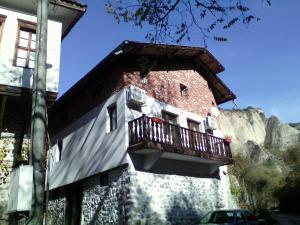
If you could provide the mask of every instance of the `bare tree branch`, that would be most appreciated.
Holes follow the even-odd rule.
[[[223,29],[227,30],[238,23],[248,25],[253,21],[258,21],[260,18],[253,15],[249,7],[244,4],[242,0],[157,0],[133,0],[129,1],[115,0],[107,0],[106,4],[107,12],[114,16],[117,22],[132,22],[135,26],[144,27],[145,24],[153,28],[146,33],[146,38],[151,42],[164,42],[169,41],[178,43],[184,39],[190,40],[190,30],[195,28],[199,30],[205,46],[207,39],[213,39],[217,41],[224,41],[228,40],[224,37],[217,35]],[[266,3],[270,6],[271,0],[258,0]]]

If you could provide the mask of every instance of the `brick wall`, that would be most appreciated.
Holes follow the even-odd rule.
[[[194,69],[194,65],[191,65],[189,61],[181,61],[177,60],[173,61],[160,59],[158,65],[150,71],[146,77],[146,82],[142,83],[140,74],[141,68],[136,59],[126,58],[116,63],[101,71],[93,70],[93,76],[89,79],[82,82],[76,93],[68,97],[69,98],[64,104],[56,105],[50,114],[50,131],[58,131],[65,127],[118,91],[125,86],[132,84],[147,91],[147,95],[154,97],[158,100],[182,109],[198,114],[202,116],[206,116],[213,104],[216,105],[214,97],[204,77]],[[185,96],[181,96],[180,89],[180,84],[187,86],[187,91]]]
[[[124,74],[124,79],[126,86],[131,84],[141,88],[147,91],[147,95],[151,96],[161,101],[179,108],[199,114],[203,116],[206,116],[213,104],[216,105],[214,97],[208,85],[206,80],[196,71],[192,69],[180,68],[181,69],[166,71],[168,70],[156,71],[151,71],[146,77],[147,82],[143,83],[139,72],[134,71],[126,72]],[[180,83],[187,87],[187,91],[185,96],[181,96],[180,87]]]

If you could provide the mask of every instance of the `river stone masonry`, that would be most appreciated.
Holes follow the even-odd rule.
[[[105,174],[97,175],[82,182],[83,187],[81,208],[82,208],[81,225],[121,225],[125,224],[132,225],[141,225],[154,224],[159,225],[190,224],[188,225],[198,224],[201,216],[208,211],[217,209],[228,208],[235,208],[236,206],[230,192],[226,166],[220,167],[220,179],[204,178],[200,178],[172,175],[162,175],[137,171],[131,166],[120,168],[110,171]],[[57,224],[61,225],[65,223],[66,199],[62,193],[60,196],[51,199],[48,205],[47,224]]]
[[[57,198],[51,199],[48,203],[48,208],[46,220],[46,224],[49,225],[55,224],[56,225],[64,225],[65,223],[65,215],[66,203],[66,199],[65,195],[62,195]]]
[[[128,187],[129,180],[129,176],[127,170],[123,168],[112,171],[108,173],[108,181],[105,181],[107,175],[101,175],[99,180],[99,176],[95,176],[84,183],[83,191],[82,210],[82,224],[87,225],[93,224],[102,225],[118,225],[125,224],[126,218],[126,199]]]
[[[136,170],[129,168],[130,179],[130,193],[128,201],[128,224],[132,225],[153,224],[167,225],[176,224],[198,224],[201,217],[207,211],[224,208],[235,208],[236,206],[229,189],[229,183],[226,166],[220,169],[220,179],[203,178],[199,178],[171,175],[164,175],[134,171]]]

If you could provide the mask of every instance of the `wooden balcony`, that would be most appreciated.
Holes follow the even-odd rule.
[[[173,124],[167,123],[157,118],[143,116],[129,122],[129,145],[128,150],[132,157],[135,166],[143,170],[150,170],[155,172],[176,174],[196,176],[210,177],[215,174],[219,166],[231,164],[233,163],[229,142],[228,144],[225,140],[206,133],[199,132],[187,129]]]

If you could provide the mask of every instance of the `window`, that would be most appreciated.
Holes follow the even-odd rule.
[[[193,121],[188,119],[187,121],[188,129],[195,131],[198,131],[199,133],[200,129],[200,123],[198,122]]]
[[[237,211],[236,214],[236,223],[239,224],[244,224],[246,222],[244,217],[242,213],[243,212]]]
[[[171,144],[173,144],[179,141],[178,136],[179,135],[176,135],[177,126],[175,126],[177,123],[177,115],[172,114],[167,112],[162,112],[162,117],[165,122],[170,124],[165,124],[164,126],[164,130],[166,142],[168,142]]]
[[[187,94],[187,86],[186,86],[182,84],[180,84],[180,93],[182,97],[186,96]]]
[[[35,57],[36,39],[36,24],[29,22],[21,20],[17,20],[19,21],[18,33],[17,36],[15,52],[14,63],[15,66],[29,68],[34,68]]]
[[[233,223],[234,217],[234,212],[232,211],[216,211],[218,212],[214,212],[209,222],[209,223],[222,224],[231,223],[229,224]]]
[[[114,104],[108,107],[109,126],[109,132],[111,132],[117,128],[117,108],[116,104]]]
[[[3,29],[4,25],[4,21],[5,23],[6,16],[0,15],[0,42],[1,44],[2,34]]]
[[[162,113],[162,117],[165,122],[176,125],[177,123],[177,115],[176,115],[163,111]]]
[[[200,129],[200,124],[199,122],[193,121],[188,119],[187,122],[188,127],[189,131],[188,132],[188,136],[189,144],[192,146],[199,146],[199,136],[194,132],[193,131],[195,131],[199,132],[200,131],[199,127]],[[191,131],[189,130],[193,130]]]
[[[57,144],[59,152],[59,160],[61,160],[61,157],[63,149],[63,140],[58,140]]]

